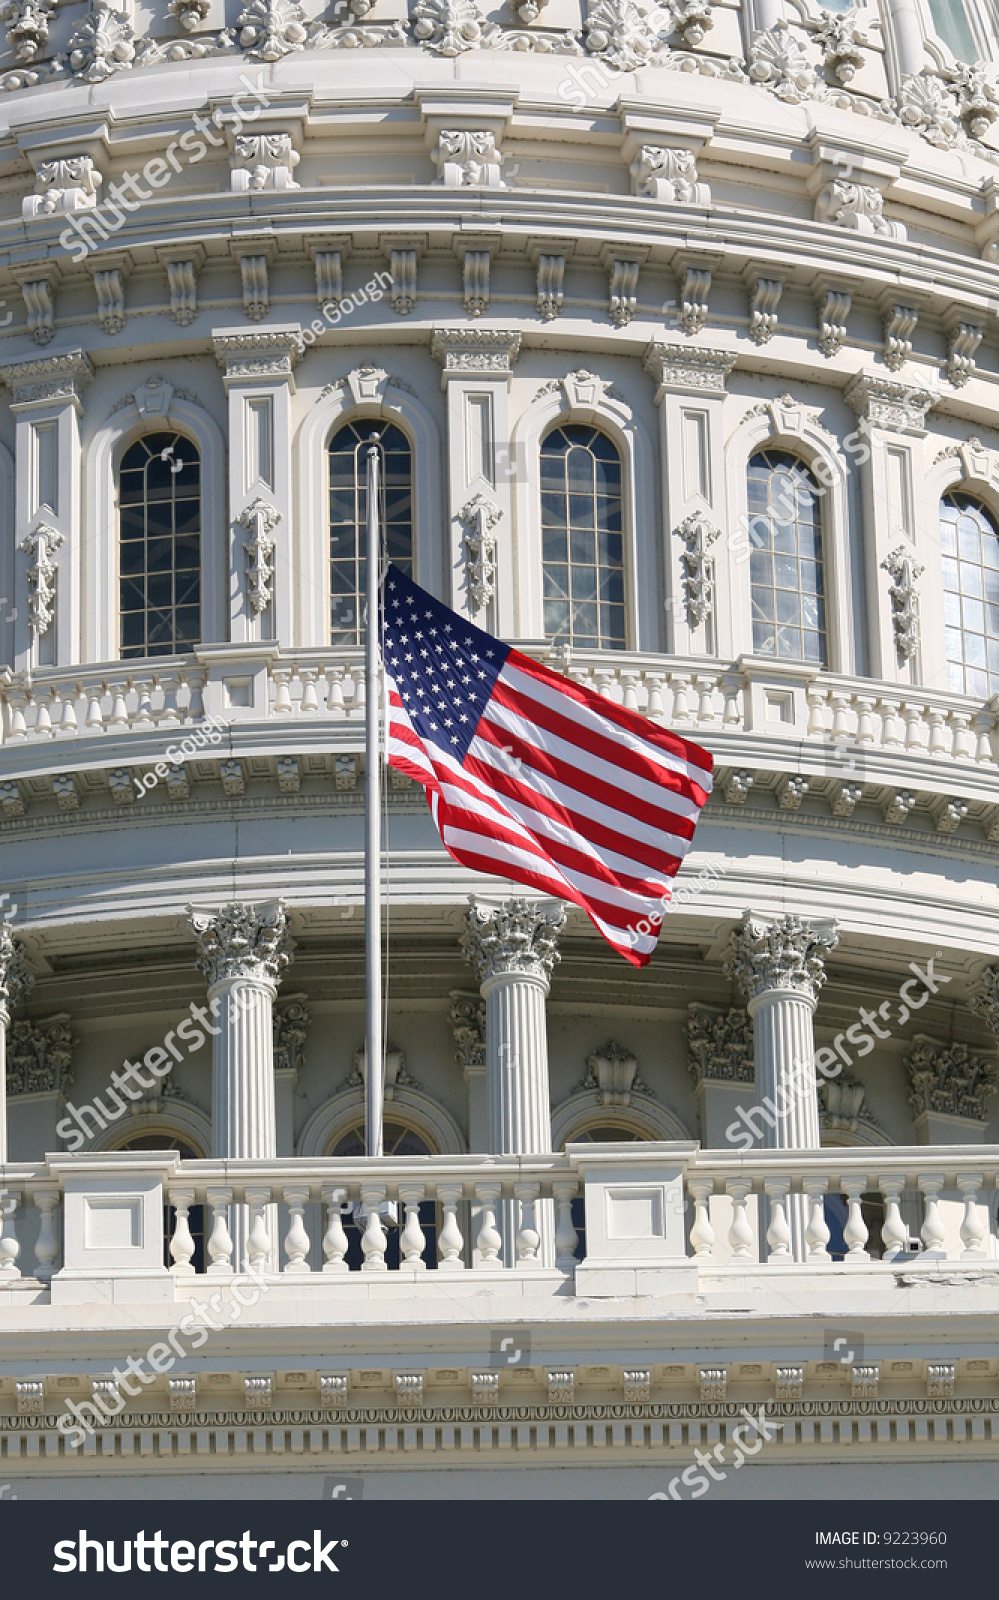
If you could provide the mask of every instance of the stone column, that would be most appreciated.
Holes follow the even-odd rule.
[[[6,1038],[12,1010],[22,995],[34,983],[34,976],[27,963],[22,946],[14,939],[9,922],[0,923],[0,1164],[8,1161],[7,1109],[6,1102]]]
[[[486,1081],[488,1149],[495,1154],[540,1154],[551,1150],[551,1122],[545,1001],[548,995],[552,968],[559,958],[555,942],[565,920],[565,910],[558,902],[537,903],[518,897],[496,905],[473,897],[461,941],[462,951],[476,973],[486,1005]],[[546,1266],[554,1263],[554,1226],[550,1203],[539,1205],[540,1261]],[[503,1202],[503,1260],[509,1266],[515,1259],[515,1240],[519,1225],[516,1202]]]
[[[835,947],[838,938],[833,923],[812,924],[790,913],[769,919],[746,912],[739,928],[733,934],[724,972],[744,990],[753,1024],[756,1106],[752,1114],[764,1148],[796,1150],[820,1148],[819,1112],[814,1063],[813,1015],[824,978],[824,953]],[[794,1260],[805,1260],[807,1215],[802,1196],[792,1198],[789,1213]]]
[[[283,905],[278,901],[259,907],[232,901],[216,912],[190,909],[190,926],[198,944],[197,966],[207,979],[209,1003],[218,1032],[213,1035],[212,1088],[212,1156],[225,1158],[274,1159],[276,1155],[276,1103],[274,1073],[273,1007],[279,984],[292,958],[293,944],[287,932]],[[246,1207],[238,1206],[232,1231],[237,1269],[242,1269],[248,1234]],[[267,1207],[266,1224],[271,1243],[270,1264],[277,1270],[277,1207]]]

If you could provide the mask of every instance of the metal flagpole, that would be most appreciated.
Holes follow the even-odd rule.
[[[381,847],[380,710],[379,589],[381,548],[379,504],[379,453],[375,434],[366,453],[367,522],[366,527],[366,619],[365,682],[366,699],[365,906],[366,1015],[365,1028],[365,1133],[366,1155],[375,1157],[383,1155],[383,1080],[380,857]]]

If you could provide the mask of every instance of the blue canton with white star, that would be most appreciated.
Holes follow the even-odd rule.
[[[462,763],[511,647],[483,632],[416,585],[397,568],[389,564],[382,593],[384,663],[392,677],[414,728],[423,743],[437,745]]]

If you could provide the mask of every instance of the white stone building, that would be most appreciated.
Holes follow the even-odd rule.
[[[237,1],[5,0],[0,78],[0,888],[0,1038],[7,1036],[0,1251],[0,1477],[45,1493],[184,1492],[206,1472],[239,1492],[317,1494],[317,1474],[367,1474],[371,1493],[489,1492],[699,1497],[694,1449],[731,1463],[723,1493],[793,1495],[819,1480],[867,1495],[893,1464],[907,1493],[975,1493],[994,1466],[999,1415],[996,1086],[999,1018],[999,274],[999,10],[993,0],[879,0],[821,11],[814,0],[467,0]],[[443,853],[419,789],[387,781],[387,1155],[362,1157],[362,448],[379,431],[391,555],[458,611],[713,752],[717,778],[650,968],[633,971],[584,919],[462,870]],[[776,1437],[737,1480],[740,1415],[763,1405]],[[231,1264],[246,1252],[260,1280],[244,1310]],[[343,1205],[362,1200],[371,1216],[363,1242]]]

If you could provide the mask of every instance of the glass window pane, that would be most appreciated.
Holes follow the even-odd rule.
[[[762,451],[749,464],[750,546],[750,579],[755,651],[785,659],[803,659],[821,664],[825,663],[825,631],[820,513],[821,491],[809,469],[792,455],[779,451]]]
[[[570,424],[550,431],[541,444],[541,500],[543,535],[543,583],[546,635],[589,648],[623,648],[625,641],[624,574],[622,527],[621,461],[614,442],[594,428]],[[562,596],[572,595],[572,606],[565,606]]]
[[[118,474],[120,651],[123,657],[162,656],[186,651],[201,639],[201,549],[200,458],[194,442],[179,434],[166,430],[140,437],[124,454]]]
[[[360,644],[363,640],[366,532],[366,457],[371,431],[370,423],[348,423],[339,429],[328,444],[330,521],[329,536],[330,638],[337,645]],[[413,573],[413,479],[412,454],[408,439],[396,424],[382,428],[378,446],[382,521],[389,558],[405,572]]]
[[[979,58],[979,51],[976,44],[965,0],[928,0],[933,27],[938,37],[951,51],[958,61],[973,65]]]

